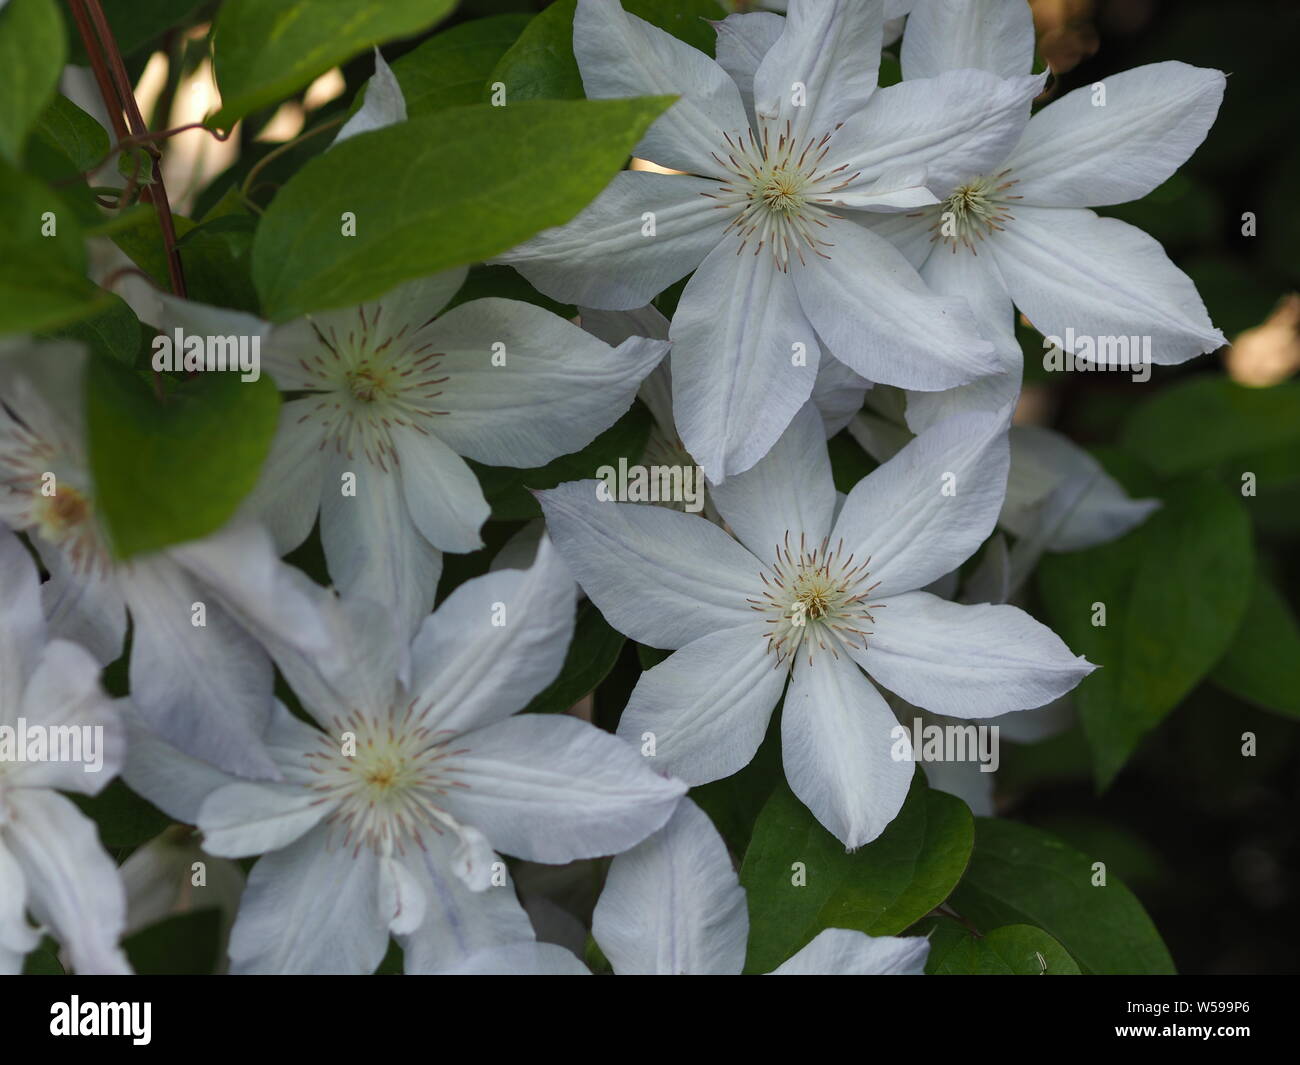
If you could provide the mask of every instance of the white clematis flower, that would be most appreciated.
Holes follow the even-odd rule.
[[[724,843],[708,816],[689,799],[681,801],[666,827],[613,861],[593,916],[593,935],[618,975],[739,975],[743,969],[750,927],[745,896]],[[859,931],[835,928],[824,930],[779,967],[772,975],[923,975],[930,944],[925,937],[873,937]]]
[[[281,668],[317,724],[309,725],[280,708],[266,739],[284,780],[280,783],[240,782],[134,734],[125,776],[131,786],[176,817],[202,829],[205,851],[230,857],[263,854],[250,875],[229,945],[233,972],[372,972],[384,955],[390,931],[403,943],[407,972],[430,972],[460,965],[481,949],[532,940],[532,930],[493,848],[533,861],[559,863],[622,851],[664,825],[685,786],[652,772],[628,745],[573,717],[539,714],[512,715],[556,676],[565,658],[574,623],[575,587],[549,541],[543,540],[530,570],[498,570],[460,585],[422,625],[408,648],[392,636],[383,610],[360,599],[340,607],[338,648],[323,660],[281,659]]]
[[[133,708],[151,727],[183,750],[245,776],[274,777],[277,771],[258,740],[271,714],[273,677],[270,660],[260,645],[282,642],[301,648],[323,647],[328,636],[319,617],[315,585],[278,559],[269,536],[253,523],[233,522],[208,537],[124,560],[115,559],[95,508],[82,406],[85,353],[79,344],[28,345],[0,356],[0,520],[28,535],[50,575],[41,590],[52,633],[86,646],[103,664],[121,655],[129,611],[133,627],[130,675]],[[197,603],[204,604],[204,625],[193,624]]]
[[[720,36],[718,62],[623,11],[616,0],[579,0],[573,44],[589,97],[676,93],[683,97],[653,124],[636,153],[687,175],[624,171],[577,219],[502,255],[544,293],[581,305],[611,309],[635,309],[693,270],[672,320],[674,410],[684,443],[714,482],[749,468],[768,451],[810,395],[824,354],[837,359],[868,380],[924,390],[952,388],[1003,369],[962,298],[934,295],[894,246],[858,222],[874,211],[902,210],[940,201],[961,174],[1005,156],[1020,135],[1041,78],[1005,79],[977,70],[948,73],[922,83],[877,90],[882,18],[881,0],[795,0],[781,31],[754,69],[752,116],[731,73],[734,56]]]
[[[28,911],[58,939],[77,974],[118,974],[131,972],[118,943],[126,921],[126,895],[115,864],[101,845],[93,822],[58,790],[95,795],[118,773],[123,757],[124,736],[117,710],[99,685],[100,666],[85,649],[62,639],[48,640],[36,567],[18,538],[0,524],[0,722],[11,745],[40,728],[47,737],[51,729],[75,730],[84,743],[87,736],[97,751],[79,745],[81,761],[21,760],[15,750],[0,745],[0,974],[20,973],[25,955],[39,944],[42,930],[27,923]]]
[[[1019,347],[1014,341],[1013,303],[1041,333],[1069,343],[1071,338],[1150,337],[1153,363],[1176,364],[1221,347],[1227,340],[1212,324],[1192,281],[1171,262],[1158,241],[1123,221],[1098,217],[1090,208],[1125,203],[1142,197],[1170,178],[1203,141],[1219,110],[1227,80],[1221,72],[1165,61],[1118,74],[1095,86],[1080,87],[1037,112],[1001,159],[961,174],[958,186],[942,204],[879,220],[874,227],[894,240],[936,292],[967,297],[985,332],[1015,359],[1016,372],[948,395],[916,394],[909,399],[908,421],[917,431],[961,408],[997,409],[1019,390]],[[901,51],[904,85],[924,84],[951,71],[973,67],[1009,79],[1030,71],[1034,52],[1034,23],[1026,0],[918,0],[907,24]]]
[[[892,714],[866,674],[907,700],[937,713],[976,718],[1043,705],[1073,687],[1094,668],[1072,654],[1055,634],[1015,607],[954,605],[920,589],[960,565],[992,531],[1004,495],[1008,463],[1005,416],[974,413],[953,418],[924,433],[858,484],[838,509],[820,418],[806,406],[770,454],[752,470],[711,488],[713,501],[739,542],[705,520],[661,508],[598,501],[595,482],[572,482],[539,494],[550,534],[582,586],[612,625],[639,642],[677,652],[641,676],[620,722],[619,733],[654,755],[655,764],[694,785],[731,775],[751,761],[790,676],[781,723],[785,773],[793,790],[824,826],[851,849],[876,838],[901,807],[910,782],[912,762],[890,757]]]
[[[633,336],[614,349],[554,314],[528,303],[498,298],[475,299],[440,314],[467,274],[462,268],[405,284],[386,296],[356,308],[320,313],[273,330],[266,341],[263,365],[284,391],[305,394],[285,403],[277,436],[260,482],[246,506],[266,520],[283,553],[305,540],[319,512],[324,550],[331,577],[345,596],[360,595],[390,604],[411,632],[432,609],[443,551],[468,552],[483,546],[479,530],[490,511],[476,477],[461,455],[490,466],[535,467],[582,448],[629,409],[640,383],[667,351],[667,343]]]

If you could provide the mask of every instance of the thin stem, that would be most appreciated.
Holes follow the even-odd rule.
[[[348,116],[344,115],[327,121],[276,147],[251,167],[240,188],[240,195],[247,203],[251,203],[250,194],[257,175],[270,163],[280,156],[314,136],[343,124]]]

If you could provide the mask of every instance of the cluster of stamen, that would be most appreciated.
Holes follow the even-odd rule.
[[[332,444],[337,452],[354,459],[359,453],[386,471],[398,461],[391,436],[394,426],[408,427],[426,436],[435,417],[449,412],[435,403],[449,377],[438,372],[442,353],[433,351],[432,345],[407,323],[390,334],[380,329],[383,306],[377,304],[369,320],[365,306],[357,310],[357,323],[352,328],[312,325],[320,345],[310,357],[299,359],[299,365],[311,379],[306,390],[318,393],[317,402],[298,422],[320,421],[325,427],[321,448]]]
[[[1010,195],[1007,191],[1019,183],[1018,179],[1006,180],[1011,170],[1005,170],[996,175],[978,178],[960,187],[938,208],[939,218],[931,227],[931,242],[942,241],[950,245],[953,253],[957,252],[959,246],[963,246],[978,255],[976,244],[985,240],[991,233],[1005,231],[1006,223],[1014,220],[1011,210],[1013,203],[1022,199],[1020,195]],[[918,212],[910,217],[922,217],[925,212]]]
[[[432,730],[417,723],[413,701],[403,714],[381,722],[355,709],[333,721],[331,733],[319,733],[319,749],[305,755],[316,778],[311,788],[319,794],[316,803],[332,802],[336,806],[325,822],[331,829],[330,844],[341,834],[340,847],[352,846],[354,858],[364,846],[381,855],[406,854],[409,844],[426,851],[425,833],[460,835],[460,825],[443,809],[442,800],[452,787],[466,787],[455,779],[456,767],[449,761],[468,752],[466,748],[452,749],[453,733]],[[350,734],[351,749],[342,738]]]
[[[759,576],[764,586],[760,598],[748,600],[754,610],[766,614],[768,652],[775,654],[777,667],[788,663],[791,669],[802,649],[811,667],[817,649],[839,658],[839,647],[864,649],[875,620],[870,610],[884,605],[867,601],[877,582],[867,586],[870,557],[856,563],[853,553],[844,558],[842,538],[832,549],[828,537],[811,549],[801,534],[797,550],[792,547],[788,531],[783,543],[776,545],[775,562]]]
[[[755,257],[768,249],[779,269],[787,272],[792,256],[806,264],[805,253],[830,258],[824,250],[834,246],[823,238],[830,219],[840,218],[827,209],[837,202],[835,195],[859,175],[846,173],[847,165],[823,169],[834,131],[797,140],[789,122],[773,137],[770,127],[764,124],[761,139],[750,129],[734,138],[724,132],[724,154],[713,153],[713,158],[732,178],[705,196],[718,201],[717,208],[736,212],[726,232],[735,231],[739,239],[737,255],[752,245]]]

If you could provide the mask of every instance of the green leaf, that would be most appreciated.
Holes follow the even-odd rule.
[[[949,917],[930,919],[912,931],[917,934],[929,934],[931,945],[925,972],[934,975],[1080,975],[1079,967],[1065,949],[1042,929],[1022,924],[1008,925],[995,929],[984,936],[978,936]]]
[[[91,351],[118,361],[128,366],[133,365],[141,348],[142,334],[139,320],[126,302],[115,294],[106,294],[107,302],[95,313],[63,326],[47,335],[77,340],[85,344]]]
[[[751,927],[746,972],[769,972],[813,939],[822,930],[833,927],[856,929],[872,935],[894,935],[916,922],[946,898],[961,877],[970,855],[973,837],[972,817],[964,802],[950,795],[929,789],[918,770],[904,807],[878,839],[851,853],[823,827],[785,785],[779,785],[759,816],[739,877],[748,894]],[[806,884],[796,887],[794,863],[801,863]]]
[[[1268,709],[1300,717],[1300,626],[1288,603],[1273,583],[1261,574],[1257,574],[1253,592],[1244,617],[1229,648],[1211,674],[1211,679],[1230,693]]]
[[[315,310],[354,304],[383,294],[404,281],[494,256],[544,229],[567,222],[611,181],[648,125],[673,101],[668,97],[593,101],[532,101],[501,108],[484,105],[451,108],[395,126],[357,135],[306,165],[278,194],[260,221],[253,249],[252,272],[266,315],[281,321]],[[355,236],[343,236],[345,211],[355,218]]]
[[[379,43],[416,34],[434,25],[452,10],[455,0],[386,0],[382,3],[358,3],[354,0],[226,0],[217,17],[214,33],[215,71],[223,102],[220,111],[208,121],[213,127],[228,128],[239,118],[289,96],[326,71]]]
[[[1093,860],[1043,832],[1006,820],[978,818],[975,823],[975,846],[969,868],[948,903],[959,915],[983,930],[1010,924],[1031,924],[1047,932],[1074,958],[1082,972],[1092,974],[1170,974],[1175,971],[1172,958],[1142,905],[1123,883],[1107,871],[1105,886],[1094,886]]]
[[[394,62],[392,69],[403,91],[409,118],[414,118],[453,106],[460,106],[483,102],[484,90],[497,63],[533,20],[525,14],[508,14],[466,22],[437,34]]]
[[[568,481],[594,478],[597,469],[603,465],[617,465],[618,457],[641,456],[649,436],[652,420],[647,410],[635,402],[627,414],[580,451],[558,458],[546,466],[530,469],[483,466],[470,460],[466,460],[478,477],[486,499],[492,508],[492,520],[527,520],[541,516],[541,509],[529,491],[549,489]]]
[[[97,796],[70,795],[71,800],[96,824],[103,847],[113,852],[133,850],[157,836],[173,824],[172,819],[129,789],[121,779],[114,779]]]
[[[218,960],[222,914],[218,908],[209,907],[170,916],[125,938],[122,945],[136,974],[165,976],[184,975],[212,975]]]
[[[589,600],[579,608],[573,638],[559,676],[529,703],[523,712],[564,713],[596,688],[612,669],[625,642],[625,637],[610,626],[595,606]]]
[[[110,142],[106,130],[91,116],[62,94],[57,93],[39,117],[34,128],[34,134],[46,146],[59,152],[66,158],[77,173],[92,170],[105,159],[110,149]]]
[[[85,277],[86,263],[83,235],[72,210],[49,189],[0,158],[0,334],[49,331],[100,309],[108,299],[105,293]]]
[[[101,0],[101,4],[118,48],[124,57],[129,57],[173,27],[188,21],[189,16],[202,4],[203,0]],[[73,32],[70,39],[69,62],[88,67],[90,62],[79,35]]]
[[[235,372],[203,372],[179,384],[165,402],[160,404],[141,377],[105,359],[91,359],[87,376],[87,426],[96,505],[104,520],[117,556],[126,557],[206,536],[225,523],[256,482],[276,428],[280,395],[269,376],[245,384]]]
[[[1248,388],[1216,375],[1198,377],[1165,389],[1133,412],[1125,427],[1123,445],[1161,474],[1174,475],[1193,472],[1264,449],[1290,443],[1300,446],[1300,380],[1265,388]]]
[[[20,162],[28,133],[43,111],[55,90],[65,57],[65,39],[60,15],[53,0],[11,0],[0,12],[0,67],[4,80],[4,89],[0,96],[0,155],[16,164]]]
[[[1038,583],[1050,620],[1070,647],[1100,667],[1073,692],[1092,752],[1098,786],[1106,788],[1140,741],[1174,708],[1225,653],[1244,615],[1253,582],[1254,553],[1250,524],[1239,499],[1208,476],[1182,480],[1160,492],[1165,504],[1140,527],[1118,541],[1079,552],[1046,556],[1039,566]],[[1093,624],[1103,608],[1105,625]]]

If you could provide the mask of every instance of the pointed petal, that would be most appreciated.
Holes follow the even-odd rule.
[[[948,602],[925,592],[916,591],[888,598],[877,610],[874,631],[865,650],[851,649],[852,656],[879,683],[921,709],[954,717],[980,719],[1003,713],[1040,707],[1071,690],[1095,668],[1080,656],[1075,656],[1055,633],[1018,608],[1010,605],[967,605]]]
[[[895,743],[891,733],[898,723],[882,696],[848,658],[822,655],[811,665],[804,659],[797,664],[783,710],[781,725],[783,758],[786,777],[793,792],[820,822],[851,851],[877,838],[902,807],[915,769],[910,759],[895,761],[891,753]]]
[[[543,539],[532,567],[526,570],[502,569],[461,583],[421,626],[411,646],[412,686],[418,713],[433,727],[458,733],[496,721],[522,708],[560,672],[571,640],[575,615],[575,588],[573,579],[549,539]]]
[[[764,458],[750,469],[711,487],[711,498],[736,537],[760,560],[775,560],[777,550],[788,538],[797,545],[804,536],[812,547],[818,544],[830,533],[836,501],[824,424],[814,405],[806,404],[795,416],[789,427]]]
[[[681,801],[666,827],[644,842],[614,859],[593,915],[593,935],[618,975],[739,975],[744,964],[749,924],[745,897],[724,842],[707,815],[689,800]]]
[[[667,340],[630,339],[615,348],[558,316],[536,306],[513,300],[486,298],[458,306],[439,319],[430,329],[430,338],[442,356],[439,368],[455,381],[455,402],[448,414],[436,418],[435,432],[461,454],[488,465],[532,468],[577,451],[610,426],[631,406],[641,381],[668,352]],[[493,354],[500,351],[504,365]]]
[[[37,919],[48,926],[67,951],[77,975],[122,975],[132,971],[118,943],[125,925],[126,898],[117,867],[101,845],[94,823],[67,798],[45,789],[17,789],[7,797],[12,815],[5,827],[5,840],[22,870],[28,893],[28,906]]]
[[[785,20],[774,12],[757,12],[733,14],[714,24],[717,33],[716,50],[717,62],[735,81],[748,114],[753,118],[754,96],[754,77],[763,58],[776,43],[785,29]]]
[[[927,391],[955,387],[998,369],[991,343],[980,339],[978,325],[964,300],[934,295],[895,246],[868,229],[844,219],[833,226],[828,260],[819,259],[791,270],[802,308],[833,355],[870,381]]]
[[[39,575],[35,564],[20,540],[4,526],[0,524],[0,588],[4,589],[0,601],[0,722],[7,722],[12,714],[17,713],[28,678],[42,649],[46,637],[44,616],[42,610]]]
[[[859,931],[830,927],[822,931],[808,944],[775,970],[770,975],[923,975],[931,943],[924,937],[873,937]]]
[[[403,93],[395,75],[376,46],[373,50],[374,64],[374,73],[365,86],[363,104],[347,121],[339,131],[330,147],[334,147],[355,135],[406,121],[407,111]]]
[[[1022,139],[1007,163],[1020,183],[1015,190],[1032,206],[1090,207],[1124,203],[1141,198],[1171,177],[1203,142],[1218,113],[1227,84],[1223,72],[1173,61],[1141,66],[1104,79],[1105,103],[1098,106],[1094,86],[1083,86],[1053,102],[1032,118]]]
[[[641,19],[625,13],[617,0],[579,0],[574,19],[574,52],[589,99],[642,96],[675,95],[682,97],[649,129],[634,154],[673,169],[705,174],[717,173],[721,168],[712,155],[723,143],[722,132],[734,135],[749,127],[737,87],[712,58]]]
[[[1006,432],[1009,409],[993,416],[979,412],[957,415],[927,430],[853,487],[841,511],[831,538],[841,538],[857,558],[871,558],[870,575],[878,583],[872,600],[922,587],[963,563],[992,531],[1004,498],[1009,460]]]
[[[1011,296],[1038,331],[1049,337],[1065,338],[1070,328],[1078,338],[1150,338],[1152,362],[1162,365],[1177,364],[1225,345],[1227,339],[1213,326],[1193,282],[1171,262],[1159,243],[1144,232],[1117,219],[1099,218],[1092,211],[1055,208],[1021,207],[1005,230],[990,245]]]
[[[749,468],[770,449],[812,392],[820,356],[818,338],[802,310],[796,289],[769,250],[751,239],[741,252],[740,236],[735,235],[715,248],[686,285],[671,325],[674,417],[683,443],[712,481],[720,481],[729,475]]]
[[[436,435],[420,433],[411,427],[394,425],[390,431],[397,458],[396,467],[401,479],[402,491],[413,522],[423,537],[440,550],[458,552],[474,551],[483,546],[480,530],[491,511],[475,474],[453,448]]]
[[[608,502],[597,496],[605,482],[577,480],[537,494],[546,518],[549,533],[571,572],[611,625],[639,642],[672,650],[718,629],[733,627],[753,619],[747,602],[761,567],[753,556],[718,527],[702,518],[657,506]]]
[[[1030,6],[1022,0],[926,0],[914,8],[906,26],[901,49],[902,74],[908,79],[934,77],[947,71],[974,68],[1008,78],[1028,73],[1032,68],[1035,44],[1035,30]]]
[[[126,608],[115,575],[111,573],[82,573],[73,567],[65,552],[53,546],[43,545],[42,560],[51,576],[41,586],[41,594],[50,636],[62,638],[85,647],[102,665],[114,661],[122,654],[127,624]]]
[[[555,864],[624,851],[664,825],[685,789],[684,783],[659,776],[633,747],[589,724],[564,715],[524,714],[472,731],[456,741],[468,751],[455,757],[456,780],[465,787],[448,792],[444,801],[451,816],[482,831],[497,849],[528,860]]]
[[[285,847],[312,830],[332,809],[331,804],[320,802],[319,794],[298,783],[259,783],[238,781],[218,789],[203,802],[198,814],[198,825],[204,834],[204,849],[215,855],[230,857],[253,856]]]
[[[276,545],[277,554],[286,554],[302,544],[309,534],[320,510],[323,471],[325,462],[323,433],[319,423],[306,416],[318,404],[316,399],[302,398],[282,405],[278,428],[257,485],[241,506],[241,511],[264,525]]]

